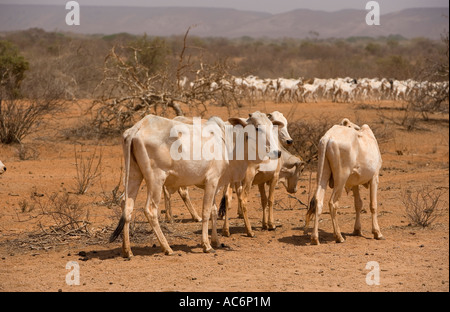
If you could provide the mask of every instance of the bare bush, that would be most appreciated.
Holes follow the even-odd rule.
[[[64,106],[63,93],[64,95],[64,85],[58,83],[58,79],[54,79],[43,74],[34,74],[28,76],[21,84],[21,90],[20,94],[9,88],[4,87],[0,88],[0,142],[6,144],[17,143],[21,143],[23,139],[44,123],[44,117],[54,114],[63,110]]]
[[[25,160],[34,160],[38,159],[40,154],[38,150],[30,145],[20,144],[18,148],[16,149],[16,153],[20,160],[24,161]]]
[[[102,190],[101,194],[102,200],[99,204],[104,205],[110,209],[114,207],[115,206],[120,207],[121,201],[124,195],[124,193],[122,185],[123,171],[123,167],[121,165],[120,171],[120,175],[118,180],[113,189],[109,191],[105,191],[105,190],[101,182],[100,183],[102,186]]]
[[[300,120],[295,121],[289,123],[288,128],[290,134],[293,139],[294,143],[290,148],[292,152],[301,155],[301,156],[309,166],[314,165],[318,158],[318,144],[321,138],[328,130],[333,124],[326,118],[321,118],[314,121]]]
[[[426,227],[436,220],[440,213],[440,206],[441,202],[440,200],[444,192],[440,190],[427,186],[423,186],[422,188],[412,191],[410,188],[403,192],[402,201],[405,207],[406,214],[413,225],[421,226],[425,228]]]
[[[56,192],[48,196],[37,197],[35,196],[32,197],[34,207],[39,209],[42,216],[51,216],[52,224],[48,228],[40,224],[41,229],[44,235],[69,236],[89,235],[91,234],[88,227],[90,225],[89,216],[89,210],[85,209],[85,205],[81,203],[79,199],[66,192],[60,193]]]
[[[190,112],[203,116],[207,109],[207,105],[216,104],[230,106],[234,103],[239,102],[238,93],[234,92],[233,85],[226,82],[231,81],[229,72],[230,66],[225,60],[217,61],[213,64],[203,63],[201,55],[197,56],[195,63],[187,51],[192,48],[186,45],[189,28],[184,38],[184,44],[176,65],[168,61],[162,65],[147,61],[146,55],[151,54],[149,50],[157,49],[153,41],[146,45],[141,41],[138,45],[114,46],[106,57],[104,65],[104,77],[97,89],[102,91],[102,96],[93,102],[91,109],[95,127],[99,129],[106,129],[110,134],[112,129],[120,133],[135,121],[150,113],[158,114],[163,116],[168,114],[167,110],[171,109],[176,116],[184,115],[181,104],[188,106]],[[190,84],[185,85],[181,83],[189,77]]]
[[[62,105],[59,98],[46,94],[39,98],[25,99],[21,100],[13,96],[1,99],[0,100],[0,142],[6,144],[17,143],[21,143],[23,139],[35,130],[43,121],[44,116],[61,109]]]
[[[102,154],[101,150],[97,155],[97,146],[91,154],[86,157],[84,152],[81,147],[79,152],[74,144],[74,155],[76,170],[76,187],[75,189],[77,194],[85,194],[87,191],[94,183],[99,177],[101,173]]]

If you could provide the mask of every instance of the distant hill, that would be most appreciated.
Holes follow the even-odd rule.
[[[343,10],[335,12],[316,11],[303,9],[294,10],[286,13],[272,14],[259,12],[241,11],[235,9],[166,7],[155,8],[143,7],[113,7],[81,6],[81,26],[66,26],[65,17],[68,12],[64,6],[0,4],[0,31],[8,31],[21,30],[37,27],[49,31],[65,31],[89,34],[109,34],[125,32],[133,34],[141,34],[145,33],[149,35],[164,36],[184,34],[188,27],[192,25],[198,25],[191,31],[192,35],[207,37],[240,37],[244,36],[277,38],[282,37],[303,38],[311,36],[311,32],[319,33],[319,38],[345,38],[353,36],[377,36],[400,35],[407,38],[419,37],[438,38],[443,31],[449,29],[448,22],[449,8],[414,8],[381,15],[381,26],[368,26],[365,22],[366,10]]]

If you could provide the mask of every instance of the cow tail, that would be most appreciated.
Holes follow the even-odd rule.
[[[226,208],[227,210],[226,205],[226,195],[224,194],[221,200],[218,214],[220,219],[224,217],[226,213]]]
[[[320,186],[320,181],[321,181],[325,163],[326,159],[326,152],[327,146],[329,141],[327,137],[324,136],[320,141],[319,144],[318,166],[317,179],[317,185],[318,183],[317,189],[312,198],[309,204],[309,206],[306,214],[305,221],[304,229],[306,230],[309,224],[310,219],[311,221],[311,216],[314,216],[317,208],[317,193],[318,189]]]
[[[110,237],[109,241],[110,243],[114,242],[123,230],[125,224],[126,218],[125,214],[127,209],[125,209],[128,199],[128,190],[129,174],[130,168],[131,150],[131,146],[133,135],[126,135],[124,138],[124,142],[123,146],[125,158],[125,169],[124,184],[125,188],[124,193],[124,200],[122,204],[123,205],[122,210],[122,215],[116,228]]]

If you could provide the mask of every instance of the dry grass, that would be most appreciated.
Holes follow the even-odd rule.
[[[409,189],[403,192],[403,196],[402,201],[405,207],[406,214],[413,225],[420,226],[424,228],[429,226],[438,218],[441,213],[441,207],[442,203],[441,199],[445,191],[429,186],[422,186],[421,188],[413,191]]]

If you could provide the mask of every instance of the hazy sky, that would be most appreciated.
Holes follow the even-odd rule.
[[[154,6],[213,7],[232,8],[243,10],[260,11],[264,12],[277,13],[289,11],[295,9],[304,8],[316,10],[333,11],[344,9],[360,9],[364,10],[368,0],[344,0],[340,1],[336,0],[147,0],[77,0],[81,7],[84,5],[97,5],[102,6],[106,5],[123,6],[145,6],[149,7]],[[449,7],[449,0],[378,0],[382,13],[386,13],[400,10],[405,8],[418,7]],[[55,4],[64,6],[68,0],[0,0],[0,3],[31,4]]]

